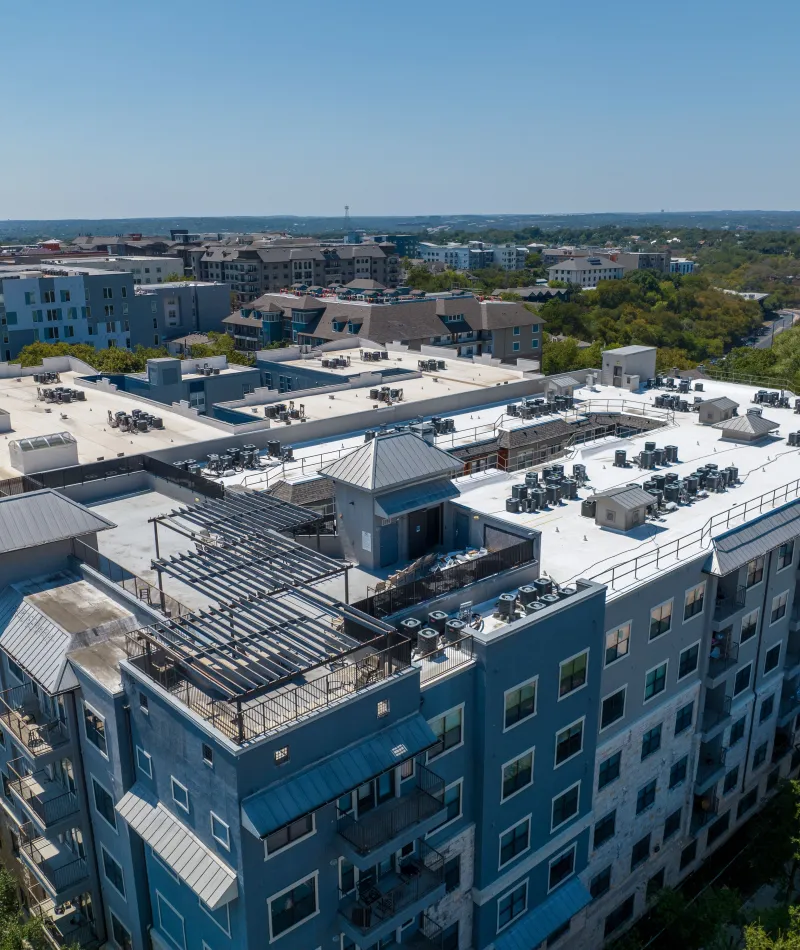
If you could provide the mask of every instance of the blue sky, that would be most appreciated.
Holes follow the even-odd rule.
[[[40,218],[259,214],[340,215],[347,202],[353,215],[393,214],[800,208],[800,84],[796,46],[800,20],[798,0],[675,0],[667,4],[568,0],[406,0],[402,3],[373,0],[143,0],[109,3],[45,0],[3,5],[0,218]]]

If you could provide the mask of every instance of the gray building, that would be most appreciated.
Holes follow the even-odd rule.
[[[634,390],[656,376],[656,361],[657,349],[653,347],[633,345],[604,351],[602,355],[601,380],[602,385]]]
[[[727,397],[722,396],[702,401],[699,406],[698,411],[699,420],[702,424],[711,425],[731,419],[736,414],[739,404]]]

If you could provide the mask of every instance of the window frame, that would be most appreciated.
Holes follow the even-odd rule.
[[[669,670],[669,658],[668,658],[645,671],[644,680],[645,680],[644,687],[642,704],[643,706],[651,702],[663,693],[667,691],[668,676]],[[647,695],[647,678],[651,672],[652,674],[663,667],[664,668],[663,687],[658,692],[654,692],[649,698]],[[654,678],[654,683],[657,681]]]
[[[688,753],[682,756],[671,763],[668,780],[668,792],[686,782],[688,777],[689,757]],[[683,775],[676,780],[673,780],[673,772],[678,766],[683,766]]]
[[[622,755],[622,749],[617,749],[616,751],[607,756],[599,762],[597,774],[597,792],[600,792],[619,779],[621,775]],[[612,778],[607,780],[602,786],[600,785],[601,771],[603,765],[616,757],[617,759],[617,770],[616,775]]]
[[[431,749],[428,749],[426,756],[426,764],[436,761],[464,746],[465,716],[465,704],[463,702],[435,716],[428,720],[428,724],[433,728],[433,723],[439,720],[446,720],[447,716],[459,712],[461,717],[460,728],[460,738],[459,742],[431,756]]]
[[[657,777],[651,779],[637,789],[636,806],[635,814],[637,817],[645,812],[654,806],[657,798],[658,781]],[[645,790],[650,788],[653,785],[653,791],[652,800],[640,808],[639,805],[639,797]]]
[[[531,843],[532,817],[532,812],[520,819],[499,834],[498,839],[498,871],[509,866],[520,857],[530,851]],[[502,861],[503,845],[503,838],[523,825],[527,825],[527,843],[525,847],[506,861]]]
[[[753,661],[751,661],[740,668],[734,677],[731,695],[733,699],[741,695],[751,688],[753,677]],[[748,677],[746,685],[741,689],[737,691],[736,686],[738,678],[746,669],[748,672]]]
[[[558,685],[558,694],[557,701],[560,702],[575,694],[588,686],[590,650],[588,647],[560,661],[559,662]],[[580,685],[571,689],[565,693],[561,694],[562,668],[566,663],[571,663],[580,657],[585,655],[586,658],[584,682]]]
[[[119,834],[118,828],[116,822],[115,803],[114,796],[103,783],[98,780],[94,774],[90,773],[90,777],[92,788],[91,803],[93,809],[96,813],[105,823],[109,827],[113,830],[115,834]],[[102,813],[97,806],[96,787],[101,789],[110,798],[112,805],[112,814],[114,815],[115,823],[112,825]]]
[[[227,850],[230,851],[230,826],[217,814],[212,809],[209,813],[210,828],[212,838],[219,844]],[[215,821],[224,827],[226,834],[226,839],[224,840],[217,836],[214,831]]]
[[[432,829],[426,833],[426,839],[438,833],[463,818],[463,788],[464,778],[462,776],[445,786],[442,793],[442,802],[444,802],[444,797],[449,790],[455,787],[460,787],[459,795],[458,799],[459,803],[459,810],[458,814]]]
[[[684,602],[683,623],[689,622],[699,616],[703,615],[705,611],[705,598],[707,587],[707,583],[703,581],[686,589],[684,593]],[[686,612],[689,605],[688,600],[689,595],[699,589],[702,589],[702,596],[694,600],[693,604],[700,600],[701,604],[701,608],[687,617]]]
[[[186,935],[185,918],[160,891],[156,888],[156,905],[158,912],[158,920],[159,932],[164,934],[167,939],[176,947],[180,950],[186,950]],[[183,932],[183,945],[179,944],[168,932],[164,927],[162,921],[161,906],[161,902],[167,905],[172,912],[180,919]]]
[[[227,920],[227,929],[218,921],[214,914],[215,912],[198,896],[198,903],[200,908],[219,928],[224,934],[230,938],[232,934],[231,931],[230,902],[227,902],[217,909],[217,913],[224,908],[226,912]]]
[[[136,746],[136,762],[138,770],[142,771],[143,774],[152,779],[152,756],[140,746]],[[147,772],[143,767],[140,759],[140,755],[146,759],[149,769]]]
[[[513,729],[536,716],[538,712],[538,703],[539,693],[538,686],[539,674],[527,679],[504,691],[503,698],[503,734]],[[521,690],[525,687],[530,685],[534,686],[533,711],[509,725],[507,723],[507,699],[509,694]]]
[[[673,736],[676,737],[682,735],[694,725],[696,699],[692,699],[689,703],[684,704],[676,710],[675,716],[675,720],[673,728]],[[680,730],[678,728],[678,717],[687,707],[691,707],[691,714],[688,725],[682,726]]]
[[[87,743],[108,761],[110,761],[108,753],[108,733],[106,727],[106,717],[102,715],[89,703],[83,699],[83,714],[81,718],[82,726]],[[89,736],[87,729],[87,721],[86,716],[87,710],[103,723],[103,737],[105,749],[101,749]]]
[[[788,589],[775,595],[772,599],[770,609],[770,627],[781,622],[787,615],[790,590]],[[785,598],[779,605],[777,609],[783,609],[781,615],[773,619],[776,611],[775,602],[780,600],[781,598]]]
[[[600,708],[599,727],[598,734],[602,734],[605,730],[609,729],[624,719],[626,714],[627,700],[627,682],[624,685],[615,689],[601,698],[600,703]],[[604,726],[603,723],[603,707],[606,701],[621,692],[623,693],[623,699],[622,714]]]
[[[319,870],[315,869],[310,875],[302,877],[286,887],[266,898],[268,931],[269,938],[268,942],[272,943],[299,928],[320,914],[319,885]],[[314,912],[276,935],[273,932],[272,907],[273,902],[279,899],[301,885],[305,884],[309,881],[313,881],[314,888],[315,908]]]
[[[632,873],[648,861],[652,853],[652,829],[633,843],[631,849],[631,857],[629,873]],[[646,841],[647,843],[647,855],[636,860],[635,857],[637,847]]]
[[[663,720],[647,730],[642,735],[640,762],[644,761],[652,755],[656,754],[662,747],[663,731]],[[645,752],[645,740],[657,731],[658,739],[657,745],[653,748]]]
[[[100,864],[102,869],[102,877],[127,904],[127,891],[124,876],[124,869],[122,865],[105,845],[101,842],[100,844],[101,856]],[[106,856],[112,860],[119,868],[123,887],[123,891],[120,891],[114,883],[108,876],[106,868]]]
[[[269,849],[269,838],[283,828],[287,828],[301,819],[297,819],[282,826],[264,838],[264,861],[269,860],[280,854],[284,854],[287,850],[308,839],[316,833],[316,812],[310,812],[311,820],[311,830],[297,838],[290,840],[284,845],[270,852]],[[299,818],[307,817],[304,815]]]
[[[114,913],[113,909],[109,908],[110,924],[108,931],[109,937],[112,943],[120,950],[126,950],[126,946],[132,948],[133,946],[132,935],[128,928],[123,924],[118,915]],[[127,945],[120,944],[115,935],[115,922],[128,936],[128,941]]]
[[[593,876],[589,884],[589,890],[592,901],[597,900],[604,896],[611,890],[613,868],[613,864],[610,864]],[[607,876],[607,881],[602,889],[598,889],[598,894],[594,893],[596,882],[600,881],[603,876]]]
[[[554,760],[553,769],[554,771],[583,753],[584,749],[585,731],[585,725],[586,715],[580,717],[573,722],[566,725],[556,731],[555,736]],[[560,761],[558,761],[558,736],[580,724],[581,728],[580,735],[580,748]]]
[[[679,683],[685,679],[698,672],[700,659],[700,650],[702,643],[702,639],[698,639],[680,650],[678,657],[678,677],[676,682]],[[681,675],[681,660],[684,654],[697,647],[697,652],[696,661],[694,669]]]
[[[795,546],[794,539],[790,539],[789,541],[785,542],[778,547],[778,551],[776,557],[776,574],[784,570],[793,566],[794,560]],[[789,545],[791,545],[788,562],[785,559],[785,555],[782,556],[780,551]],[[784,557],[784,562],[781,567],[781,558]]]
[[[742,616],[740,627],[740,638],[739,642],[740,646],[744,643],[748,642],[757,635],[760,617],[760,607],[757,607]],[[752,633],[749,633],[745,638],[743,635],[746,628],[745,625],[745,621],[754,616],[755,618],[754,622],[752,625]]]
[[[779,669],[781,661],[782,655],[781,651],[783,640],[780,640],[773,644],[765,651],[764,658],[764,662],[762,670],[762,676],[767,676]],[[767,661],[770,655],[777,647],[777,659],[774,665],[768,670],[767,667]]]
[[[682,804],[679,808],[675,809],[666,816],[663,823],[662,838],[662,844],[667,841],[680,832],[682,827],[684,806]],[[668,830],[667,823],[677,815],[679,820],[678,819],[677,827],[673,830]]]
[[[592,851],[596,851],[601,848],[616,835],[616,826],[617,808],[615,807],[593,823],[591,838],[591,845]],[[597,831],[598,826],[611,818],[614,829],[598,843],[596,839]]]
[[[580,814],[580,802],[581,779],[567,787],[551,798],[551,821],[550,834],[552,835],[557,829],[565,826]],[[557,824],[554,824],[554,808],[555,802],[565,796],[575,788],[578,790],[575,812]]]
[[[566,848],[551,858],[548,863],[548,888],[547,893],[548,895],[564,884],[564,882],[575,876],[575,869],[577,861],[577,842],[574,842]],[[565,857],[568,853],[572,853],[572,869],[568,875],[555,884],[551,884],[551,877],[553,864]]]
[[[535,746],[532,746],[510,759],[501,766],[500,802],[503,804],[509,801],[522,792],[533,786],[534,782],[535,764]],[[508,795],[504,796],[505,775],[504,777],[505,769],[529,755],[531,756],[530,776],[530,780],[525,784],[517,788]]]
[[[652,642],[666,635],[672,631],[674,612],[674,597],[672,597],[656,605],[650,609],[650,622],[648,630],[648,642]],[[654,636],[652,632],[654,619],[653,615],[655,611],[665,607],[669,605],[670,614],[668,627]],[[658,624],[663,622],[663,618],[659,618]]]
[[[617,626],[606,631],[604,638],[604,664],[603,668],[605,669],[622,660],[630,656],[630,648],[633,624],[632,620],[628,620]],[[621,654],[617,653],[614,659],[608,660],[608,654],[609,649],[608,642],[608,637],[613,634],[617,634],[627,627],[626,650]],[[618,638],[614,647],[615,650],[620,642]]]
[[[498,896],[496,907],[496,934],[500,934],[504,930],[522,917],[528,911],[529,880],[527,878],[522,881],[517,883],[508,890]],[[510,918],[508,922],[500,926],[500,908],[501,902],[519,890],[524,888],[524,905],[522,910],[517,914]]]
[[[761,584],[764,579],[764,571],[766,563],[766,559],[765,555],[759,555],[750,560],[746,565],[745,588],[748,590]],[[755,568],[752,573],[754,578],[758,574],[758,579],[751,579],[751,565],[757,565],[760,561],[760,565]]]
[[[184,786],[180,781],[176,779],[174,775],[170,775],[170,781],[171,795],[173,804],[177,805],[181,810],[188,814],[190,813],[190,800],[188,787]],[[175,787],[177,786],[185,792],[186,798],[186,803],[185,805],[175,797]]]

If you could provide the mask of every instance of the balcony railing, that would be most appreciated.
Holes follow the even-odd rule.
[[[703,750],[701,747],[696,776],[696,785],[702,786],[712,780],[724,767],[726,759],[727,748],[720,748],[712,750]]]
[[[360,854],[365,855],[381,847],[443,809],[444,780],[417,762],[416,787],[408,794],[379,806],[358,819],[349,814],[340,816],[338,820],[338,831]]]
[[[691,823],[693,831],[697,832],[715,818],[718,812],[719,802],[717,795],[714,793],[708,793],[704,795],[696,795],[694,800]]]
[[[403,939],[402,947],[404,947],[408,950],[442,950],[443,944],[443,929],[429,918],[427,914],[423,913],[419,929],[407,939]]]
[[[408,908],[443,886],[444,880],[444,857],[421,841],[418,854],[403,860],[396,871],[377,881],[360,880],[355,897],[345,897],[340,911],[355,929],[365,936],[400,915]]]
[[[735,666],[738,660],[739,650],[739,644],[728,638],[723,638],[715,640],[712,636],[712,644],[709,656],[708,676],[713,679]]]
[[[779,721],[792,716],[796,713],[800,712],[800,684],[795,680],[789,686],[785,685],[783,691],[779,707]]]
[[[20,830],[20,840],[22,852],[37,871],[57,894],[85,880],[88,875],[88,865],[84,858],[74,856],[64,845],[60,849],[47,839],[42,837],[37,837],[32,823],[25,823]]]
[[[64,947],[92,948],[98,944],[98,936],[96,927],[79,907],[73,906],[69,903],[57,905],[55,901],[46,894],[38,883],[28,888],[28,904],[30,914],[41,921],[45,937],[54,950],[60,950]]]
[[[78,812],[79,803],[76,793],[66,789],[51,778],[45,770],[32,771],[23,759],[17,759],[7,765],[10,775],[9,787],[37,817],[46,828],[53,825]]]
[[[744,607],[746,603],[746,592],[747,588],[743,585],[739,585],[734,592],[718,594],[715,606],[714,617],[714,621],[720,621],[733,614]]]
[[[35,756],[46,754],[69,742],[69,733],[65,724],[59,720],[54,720],[43,713],[39,704],[39,699],[30,683],[7,689],[0,696],[0,720],[3,724],[3,728],[12,733],[29,752]]]
[[[730,717],[731,707],[731,696],[725,696],[721,704],[709,707],[708,705],[703,709],[702,728],[705,733],[706,732],[718,726],[726,721]]]

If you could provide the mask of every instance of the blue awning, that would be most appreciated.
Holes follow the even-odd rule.
[[[387,493],[375,499],[376,512],[387,519],[405,513],[438,504],[446,500],[460,498],[460,491],[450,480],[435,485],[425,484],[411,486]]]
[[[555,930],[565,924],[577,913],[590,903],[592,896],[577,877],[553,893],[543,902],[531,910],[517,923],[511,927],[494,941],[495,950],[534,950]]]
[[[252,795],[242,802],[242,823],[254,834],[262,838],[302,816],[310,813],[404,761],[426,750],[438,741],[430,726],[420,714],[416,714],[342,751],[312,767]]]

